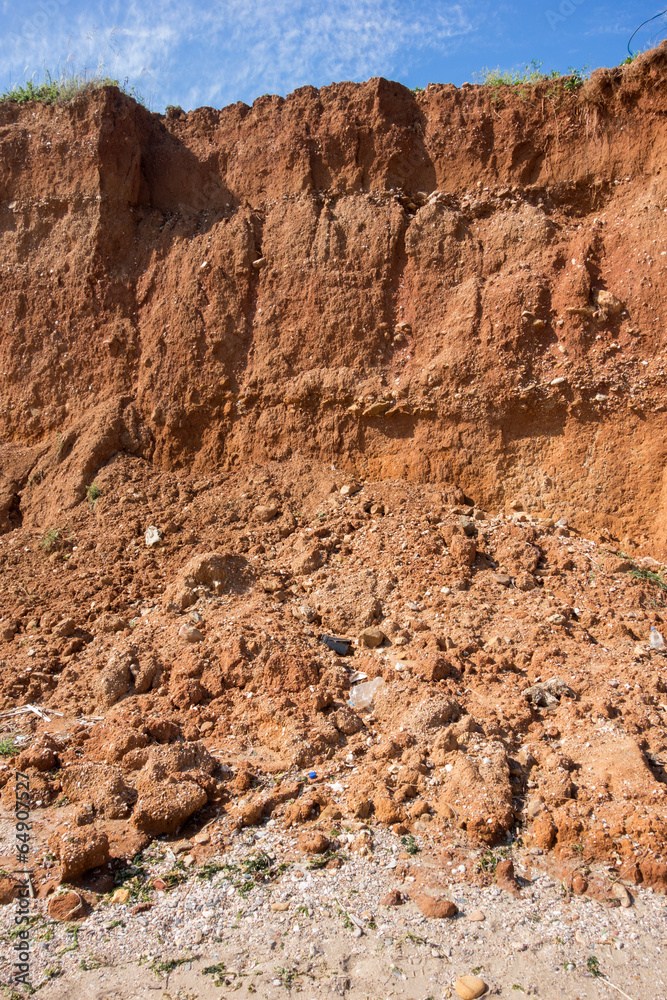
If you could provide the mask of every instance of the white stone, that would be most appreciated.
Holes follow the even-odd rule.
[[[160,529],[153,525],[150,525],[145,532],[145,543],[147,547],[152,547],[160,543],[163,537]]]

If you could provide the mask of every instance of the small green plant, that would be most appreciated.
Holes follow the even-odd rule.
[[[220,962],[219,963],[206,967],[201,971],[205,975],[215,975],[214,984],[217,988],[225,985],[225,978],[226,968],[224,963]]]
[[[215,875],[229,867],[223,863],[215,861],[210,861],[203,864],[197,871],[197,877],[201,880],[211,880]]]
[[[86,487],[86,496],[89,504],[94,510],[95,503],[100,496],[102,492],[98,485],[94,481],[92,484]]]
[[[289,991],[294,986],[300,975],[300,973],[296,970],[282,967],[275,969],[276,974],[281,983],[281,985]]]
[[[76,924],[67,928],[67,933],[71,934],[73,939],[71,944],[60,949],[58,954],[62,955],[68,952],[76,950],[79,946],[78,941],[79,928]]]
[[[5,757],[15,756],[19,751],[19,747],[15,740],[15,738],[10,736],[11,737],[6,737],[0,740],[0,756]]]
[[[643,568],[634,568],[629,571],[630,576],[641,581],[651,583],[658,587],[663,591],[667,591],[667,583],[661,575],[653,571]]]
[[[165,883],[165,888],[169,890],[186,881],[188,876],[187,869],[182,861],[177,861],[174,865],[168,872],[161,876],[162,881]]]
[[[417,844],[413,835],[410,834],[401,838],[401,842],[406,852],[410,855],[415,855],[421,851]]]
[[[47,531],[39,543],[39,547],[46,552],[52,552],[56,547],[62,536],[60,529],[52,528]]]
[[[45,968],[43,973],[45,980],[48,980],[56,978],[62,975],[64,971],[62,965],[59,964],[57,965]]]
[[[525,65],[521,71],[504,71],[499,68],[493,69],[486,68],[477,73],[473,74],[473,78],[482,85],[496,88],[502,86],[515,86],[536,83],[552,77],[554,73],[547,75],[541,71],[542,62],[537,60],[531,60],[531,62]]]
[[[326,853],[316,856],[308,863],[307,868],[311,870],[318,870],[324,868],[328,863],[334,859],[347,860],[347,856],[339,852],[326,852]]]
[[[163,974],[169,975],[174,969],[193,960],[193,956],[184,956],[184,957],[162,960],[154,959],[149,967],[158,975]]]
[[[148,901],[149,895],[148,874],[144,865],[141,852],[133,858],[132,863],[114,874],[114,888],[123,887],[129,890],[131,897],[134,901],[143,902]]]
[[[32,79],[21,85],[15,85],[11,90],[0,95],[0,102],[26,103],[32,101],[48,104],[55,103],[59,97],[59,90],[58,83],[52,79],[48,72],[45,81],[36,85]]]
[[[595,956],[589,956],[587,960],[586,965],[588,971],[592,976],[597,977],[601,977],[603,974],[600,968],[599,959]]]
[[[477,975],[483,970],[483,966],[477,966],[479,967],[475,967],[471,970],[473,975]]]
[[[24,929],[33,927],[42,920],[41,916],[39,914],[35,914],[28,917],[26,921],[23,924],[12,927],[8,932],[8,937],[11,941],[15,939],[21,934]]]
[[[71,100],[80,95],[107,86],[115,86],[142,104],[144,102],[133,86],[128,86],[127,78],[121,85],[118,80],[106,76],[99,72],[64,72],[55,77],[47,70],[41,83],[36,83],[32,78],[21,84],[16,84],[9,90],[0,95],[0,102],[5,102],[21,104],[31,102],[50,104]]]
[[[246,897],[255,888],[259,885],[266,884],[281,875],[290,866],[284,863],[278,864],[262,850],[257,853],[243,860],[237,865],[213,861],[203,866],[198,873],[199,878],[209,878],[220,872],[224,872],[242,897]]]
[[[346,910],[343,909],[337,899],[336,902],[338,915],[342,916],[343,920],[343,925],[346,929],[354,931],[355,927],[350,918]]]
[[[270,872],[272,865],[271,859],[264,851],[259,851],[258,853],[243,861],[242,867],[247,874]]]
[[[542,71],[542,62],[538,60],[532,60],[520,70],[510,71],[486,68],[472,75],[476,82],[497,92],[502,87],[523,88],[548,81],[554,81],[561,78],[561,72],[555,69],[548,72]],[[563,82],[563,87],[569,91],[575,90],[583,84],[588,67],[577,69],[570,67],[568,73]],[[525,90],[520,90],[519,97],[527,96]]]
[[[565,80],[564,85],[565,89],[571,92],[576,90],[583,85],[585,74],[589,66],[584,66],[581,70],[573,67],[568,67],[568,76]]]
[[[494,850],[486,850],[478,862],[478,866],[481,871],[487,873],[495,873],[499,861],[509,857],[509,848],[498,848]]]
[[[94,958],[90,959],[83,958],[80,960],[79,967],[85,971],[92,971],[99,968],[105,967],[109,963],[101,959]]]
[[[516,991],[526,992],[524,988],[521,985],[517,984],[513,984],[511,988]]]
[[[418,94],[424,92],[424,88],[419,86],[415,86],[417,87],[411,89],[412,94]]]

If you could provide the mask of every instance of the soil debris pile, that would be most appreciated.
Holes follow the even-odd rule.
[[[326,836],[338,820],[385,824],[400,834],[493,847],[518,838],[525,847],[567,858],[579,851],[649,884],[667,888],[665,781],[665,655],[650,644],[651,627],[663,627],[666,588],[660,563],[597,544],[556,523],[560,512],[490,514],[439,486],[367,481],[352,496],[341,493],[342,480],[332,469],[294,460],[201,479],[156,470],[144,460],[119,454],[99,473],[95,506],[83,501],[69,512],[67,527],[46,545],[27,529],[18,528],[0,539],[7,599],[0,694],[6,712],[36,703],[48,722],[29,711],[3,720],[21,752],[0,768],[4,808],[13,808],[13,763],[30,776],[31,806],[66,878],[145,847],[152,838],[217,823],[227,834],[269,822]],[[145,545],[147,524],[160,526],[160,545]],[[188,504],[168,503],[174,482],[188,495]],[[278,509],[271,520],[254,515],[271,498]],[[307,574],[297,556],[318,552]]]

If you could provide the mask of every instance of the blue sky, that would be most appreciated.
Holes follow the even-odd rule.
[[[547,70],[617,65],[625,57],[628,38],[642,20],[660,12],[666,4],[607,0],[463,0],[459,2],[386,0],[240,0],[136,0],[93,3],[77,0],[0,0],[0,91],[33,76],[40,80],[46,70],[98,70],[135,86],[152,110],[163,111],[167,104],[179,104],[187,110],[203,105],[218,107],[240,100],[249,103],[266,92],[284,95],[305,84],[321,86],[337,81],[383,76],[413,87],[433,82],[472,83],[485,67],[516,70],[535,59]],[[639,31],[632,49],[641,50],[667,37],[667,15]]]

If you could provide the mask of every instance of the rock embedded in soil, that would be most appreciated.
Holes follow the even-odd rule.
[[[61,881],[66,882],[78,877],[88,871],[107,863],[109,859],[109,841],[105,832],[86,827],[82,830],[74,830],[61,832],[54,838],[54,848],[61,865]]]
[[[194,644],[203,641],[204,637],[203,633],[198,629],[192,625],[184,624],[179,628],[179,636],[184,642]]]
[[[487,989],[485,982],[478,977],[470,975],[466,975],[457,979],[454,985],[455,991],[462,1000],[476,1000],[484,995]]]
[[[575,698],[575,692],[563,681],[560,678],[554,677],[545,682],[540,682],[531,686],[523,691],[523,696],[532,702],[536,707],[549,708],[553,708],[558,706],[562,697]]]
[[[454,561],[461,566],[465,566],[470,567],[474,564],[477,553],[477,548],[475,542],[471,539],[463,535],[454,535],[450,545],[450,552]]]
[[[26,768],[31,767],[41,772],[47,772],[53,770],[58,766],[57,745],[51,736],[47,735],[38,740],[27,750],[19,754],[17,761],[17,766],[20,771],[24,771]]]
[[[621,907],[628,908],[632,906],[632,897],[626,887],[619,882],[616,882],[612,887],[611,894],[614,898],[619,900]]]
[[[404,818],[402,809],[390,798],[385,795],[378,795],[373,800],[373,807],[376,818],[382,823],[386,825],[393,825],[401,822]]]
[[[263,523],[268,523],[278,516],[280,509],[278,505],[272,504],[268,505],[260,505],[255,508],[254,513],[256,518]]]
[[[499,888],[503,889],[510,893],[517,898],[521,897],[520,887],[516,879],[513,861],[510,859],[500,859],[497,864],[495,874],[496,882]]]
[[[132,676],[129,664],[125,659],[112,656],[95,680],[93,688],[99,703],[103,708],[108,708],[115,704],[119,699],[129,691],[132,680]]]
[[[161,531],[158,527],[151,525],[146,530],[144,537],[146,547],[152,548],[158,545],[161,541],[163,536]]]
[[[111,903],[120,905],[128,903],[132,897],[129,889],[121,887],[112,894],[110,901]]]
[[[395,889],[390,891],[380,900],[380,905],[391,907],[402,905],[405,901],[402,893],[399,890]]]
[[[298,849],[304,853],[317,855],[326,853],[329,850],[331,843],[328,837],[324,834],[318,831],[303,831],[299,834],[298,841]]]
[[[372,627],[368,627],[359,634],[358,643],[359,647],[372,649],[381,646],[386,638],[385,634],[379,629]]]
[[[588,880],[582,875],[578,873],[571,878],[571,887],[573,892],[577,895],[582,895],[588,891]]]
[[[11,876],[7,875],[0,877],[0,905],[4,905],[19,897],[20,886],[18,880]]]
[[[450,918],[456,915],[458,910],[455,904],[451,901],[443,897],[437,898],[425,893],[422,893],[414,897],[414,901],[421,912],[427,917],[437,919],[445,919]]]
[[[302,576],[309,575],[322,566],[325,560],[325,554],[318,548],[311,548],[295,557],[292,563],[292,571],[297,576]]]
[[[180,781],[165,788],[156,788],[141,795],[136,803],[132,816],[134,822],[138,829],[153,836],[165,833],[175,833],[188,818],[204,806],[208,799],[207,793],[197,784],[191,781]]]
[[[86,904],[82,897],[74,890],[54,895],[49,899],[47,906],[48,915],[54,920],[60,922],[74,921],[82,918],[86,913]]]

